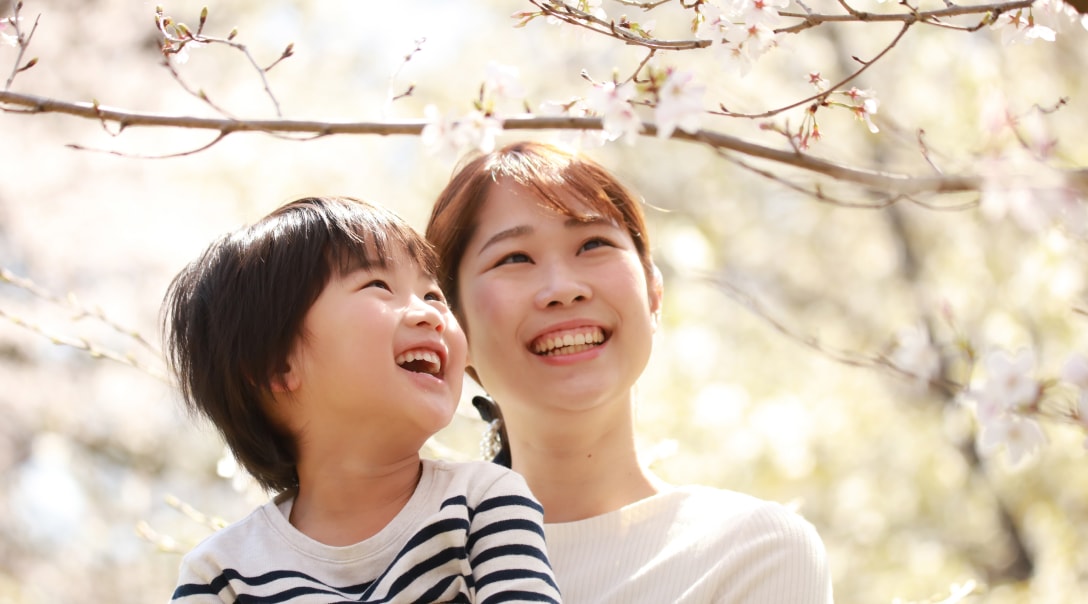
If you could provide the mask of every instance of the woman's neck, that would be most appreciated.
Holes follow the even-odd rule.
[[[516,416],[508,418],[508,432],[510,436],[513,468],[522,475],[544,508],[546,522],[551,523],[579,520],[610,512],[657,493],[663,484],[639,463],[636,449],[633,426],[629,412],[620,418],[604,417],[592,410],[573,415],[565,415],[560,422],[552,418],[547,421],[533,420],[527,425]]]

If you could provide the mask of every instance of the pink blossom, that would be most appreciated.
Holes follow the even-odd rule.
[[[485,91],[500,99],[523,99],[526,95],[524,87],[520,81],[519,70],[515,67],[501,64],[492,60],[487,66],[484,87]]]
[[[479,111],[473,111],[459,118],[452,115],[442,116],[434,105],[428,105],[424,111],[428,122],[421,133],[421,140],[428,152],[449,159],[454,159],[466,150],[477,149],[486,153],[493,150],[496,136],[502,131],[502,125],[500,121]]]
[[[1053,42],[1056,38],[1056,32],[1051,28],[1035,23],[1031,17],[1031,13],[1023,10],[1001,14],[993,25],[991,29],[999,30],[1004,44],[1011,45],[1020,42],[1030,44],[1037,39],[1049,42]]]
[[[1061,379],[1083,389],[1088,389],[1088,359],[1083,354],[1075,353],[1068,358],[1061,371]]]
[[[927,383],[936,376],[940,368],[940,357],[938,352],[931,342],[928,330],[921,326],[917,326],[904,330],[900,333],[897,345],[891,357],[892,364],[908,373],[922,383]]]
[[[0,42],[6,45],[13,46],[18,46],[18,36],[6,33],[8,30],[14,32],[15,29],[10,17],[6,19],[0,19]]]
[[[878,133],[879,129],[872,121],[871,116],[876,114],[879,108],[879,101],[872,90],[861,90],[854,87],[849,90],[846,94],[852,101],[859,104],[852,107],[855,117],[865,122],[871,133]]]
[[[779,14],[779,9],[785,9],[789,4],[791,0],[735,0],[733,6],[735,13],[744,23],[747,28],[760,25],[772,30],[780,25],[784,20]]]
[[[987,402],[995,405],[999,412],[1013,412],[1023,410],[1031,406],[1036,400],[1039,394],[1039,383],[1032,375],[1035,368],[1035,356],[1033,351],[1027,348],[1019,350],[1014,357],[1002,350],[991,351],[986,360],[986,380],[982,395]]]
[[[658,99],[654,114],[658,138],[669,138],[677,127],[690,134],[698,131],[703,110],[702,101],[705,92],[705,86],[693,82],[693,73],[670,70],[658,93]]]
[[[580,149],[594,148],[602,146],[606,143],[606,133],[599,130],[562,130],[558,137],[565,143]],[[546,101],[540,104],[538,111],[542,116],[559,116],[586,117],[590,114],[588,108],[583,100],[575,98],[565,103],[556,101]]]
[[[983,425],[977,446],[982,455],[991,456],[1003,447],[1006,452],[1010,466],[1015,468],[1019,467],[1035,454],[1042,445],[1046,443],[1046,438],[1039,424],[1035,420],[1012,415],[1005,415],[991,420]]]
[[[609,140],[614,140],[622,138],[629,144],[633,144],[641,131],[641,121],[630,102],[635,93],[635,87],[630,81],[618,85],[612,82],[606,82],[594,87],[586,101],[588,108],[602,117],[603,128]]]
[[[822,76],[820,72],[810,72],[807,77],[808,82],[814,86],[819,91],[827,90],[830,84],[828,80]]]
[[[751,71],[754,61],[745,48],[743,44],[739,43],[725,43],[715,47],[716,54],[724,68],[734,72],[741,76],[745,76]]]

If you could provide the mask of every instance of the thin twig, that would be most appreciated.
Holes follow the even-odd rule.
[[[41,14],[36,17],[33,25],[29,33],[24,36],[19,24],[20,19],[19,12],[22,6],[22,1],[16,0],[13,5],[13,15],[9,21],[15,33],[18,49],[16,57],[12,67],[12,71],[6,81],[4,91],[9,90],[17,74],[34,66],[37,62],[36,57],[25,64],[21,62],[37,28],[40,20]]]
[[[841,2],[847,12],[843,14],[820,14],[779,11],[780,16],[800,20],[797,24],[773,30],[775,34],[796,33],[827,23],[864,22],[901,22],[905,24],[921,23],[936,26],[949,27],[939,22],[941,18],[980,14],[985,16],[974,30],[986,24],[986,17],[1031,6],[1035,0],[1013,0],[989,4],[956,6],[926,11],[913,10],[893,13],[873,13],[858,11]],[[607,22],[559,0],[528,0],[534,5],[541,9],[542,13],[579,27],[620,40],[627,44],[662,50],[686,50],[709,47],[713,41],[702,39],[665,40],[653,38],[645,38],[612,22]]]
[[[836,90],[840,90],[863,73],[872,65],[882,58],[899,43],[914,23],[904,23],[903,27],[891,42],[879,53],[869,61],[862,61],[862,67],[839,82],[829,87],[829,91],[823,91],[788,105],[757,114],[745,114],[725,111],[721,112],[710,111],[709,113],[730,117],[747,118],[755,119],[770,117],[797,107],[820,101],[826,98]]]
[[[58,296],[46,290],[30,280],[16,275],[4,267],[0,267],[0,282],[8,283],[25,291],[40,299],[74,312],[72,320],[76,321],[86,318],[91,318],[98,321],[118,333],[135,341],[148,351],[158,355],[159,350],[138,332],[122,326],[109,317],[99,308],[89,308],[80,303],[77,297],[72,292],[64,297]]]
[[[45,338],[54,344],[68,347],[85,352],[92,358],[110,360],[139,370],[154,378],[169,384],[172,383],[171,379],[160,370],[141,363],[131,354],[125,354],[102,348],[82,337],[69,337],[53,333],[38,325],[16,316],[10,314],[0,308],[0,318],[6,319],[13,324],[28,330]]]

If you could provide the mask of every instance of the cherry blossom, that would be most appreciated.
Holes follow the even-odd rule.
[[[1006,451],[1010,465],[1015,468],[1026,461],[1046,440],[1041,428],[1035,420],[1021,414],[1035,404],[1041,392],[1041,385],[1033,376],[1035,368],[1035,355],[1033,351],[1025,348],[1012,355],[1003,350],[992,351],[986,358],[986,380],[981,390],[974,390],[967,394],[977,402],[976,411],[980,426],[980,433],[976,445],[982,455],[992,455],[1002,448]]]
[[[1000,31],[1004,45],[1010,45],[1020,42],[1029,44],[1038,39],[1043,41],[1054,42],[1057,33],[1049,27],[1037,24],[1032,17],[1031,13],[1023,10],[1001,14],[995,22],[992,28]]]
[[[496,136],[501,132],[502,126],[500,121],[477,110],[459,118],[453,115],[442,116],[434,105],[427,105],[423,111],[428,122],[421,134],[421,140],[426,149],[432,154],[448,159],[455,159],[467,149],[476,149],[486,153],[493,150]]]
[[[846,94],[853,102],[858,103],[852,107],[856,118],[865,122],[871,133],[878,133],[879,129],[872,121],[871,116],[877,113],[879,106],[879,101],[872,90],[860,90],[855,87],[849,90]]]
[[[908,373],[920,382],[927,383],[935,377],[940,369],[940,355],[931,341],[928,330],[921,326],[917,326],[903,330],[900,334],[897,345],[891,357],[892,364]]]
[[[1002,350],[993,351],[986,358],[986,380],[982,393],[980,403],[988,407],[985,414],[980,412],[980,416],[986,415],[997,416],[1026,409],[1036,401],[1040,391],[1040,384],[1032,375],[1035,369],[1035,353],[1030,349],[1025,348],[1020,350],[1013,356]]]
[[[611,82],[605,82],[594,87],[586,101],[589,109],[601,116],[605,133],[610,141],[622,138],[627,144],[634,144],[641,130],[641,121],[630,102],[636,92],[635,86],[630,82],[618,84]]]
[[[992,220],[1010,219],[1022,229],[1028,232],[1042,232],[1053,227],[1061,227],[1074,236],[1081,237],[1088,235],[1088,210],[1084,200],[1073,187],[1068,184],[1065,176],[1055,171],[1040,167],[1028,157],[1008,156],[979,162],[980,173],[984,178],[980,201],[980,208],[984,216]]]
[[[819,73],[821,72],[810,72],[807,77],[807,81],[815,87],[819,91],[823,91],[827,90],[831,83]]]
[[[665,80],[660,87],[654,117],[657,127],[657,137],[662,138],[669,138],[677,127],[691,134],[697,132],[700,126],[700,119],[704,110],[702,103],[706,87],[695,82],[693,73],[669,70]]]
[[[0,20],[0,43],[11,46],[18,46],[18,36],[5,32],[15,30],[10,18]]]
[[[520,80],[519,70],[515,67],[501,64],[492,60],[487,66],[484,87],[485,93],[492,95],[498,99],[507,99],[516,100],[523,99],[526,95],[525,89]]]
[[[977,445],[979,452],[985,456],[991,456],[1004,447],[1011,468],[1019,468],[1029,460],[1046,442],[1046,438],[1039,423],[1032,419],[1014,415],[1004,415],[994,418],[984,424]]]
[[[778,10],[786,8],[790,4],[790,0],[734,0],[733,5],[734,14],[745,24],[746,28],[750,29],[757,25],[772,30],[782,24],[784,20],[779,14]]]
[[[719,6],[709,2],[699,6],[702,17],[696,24],[695,34],[697,38],[710,40],[715,47],[725,42],[724,29],[731,24]]]
[[[1068,358],[1062,369],[1060,376],[1062,380],[1075,386],[1080,390],[1076,407],[1073,416],[1075,422],[1088,431],[1088,358],[1076,352]],[[1088,437],[1083,444],[1088,449]]]
[[[1088,358],[1078,353],[1074,353],[1068,358],[1061,371],[1060,376],[1062,380],[1070,383],[1082,389],[1088,389]]]
[[[603,146],[607,141],[607,134],[599,130],[562,130],[559,135],[560,140],[564,143],[579,149],[589,149]],[[564,103],[557,101],[546,101],[540,104],[538,111],[542,116],[560,116],[583,117],[589,116],[590,112],[585,102],[579,98],[574,98]]]

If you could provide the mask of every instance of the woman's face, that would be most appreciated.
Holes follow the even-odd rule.
[[[551,411],[580,411],[610,404],[630,404],[632,387],[648,363],[660,300],[660,283],[649,285],[630,233],[621,225],[604,218],[594,221],[577,220],[543,206],[529,190],[508,181],[496,183],[482,206],[476,228],[458,268],[461,307],[470,341],[469,359],[485,389],[503,406],[505,416],[524,414],[536,419]],[[586,205],[567,199],[580,214],[599,215]]]

